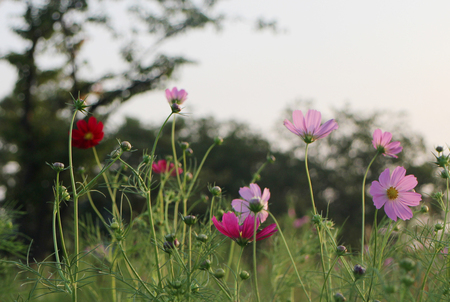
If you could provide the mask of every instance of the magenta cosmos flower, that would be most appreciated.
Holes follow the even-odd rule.
[[[390,219],[397,221],[397,217],[403,220],[407,220],[413,217],[412,210],[408,207],[413,206],[418,206],[421,200],[421,195],[413,190],[418,183],[416,177],[412,175],[405,176],[407,170],[403,167],[396,167],[391,176],[389,168],[385,170],[380,174],[379,181],[373,181],[370,189],[370,193],[373,197],[374,204],[378,210],[384,205],[385,212]]]
[[[170,172],[170,176],[176,176],[177,174],[176,170],[174,168],[174,163],[170,163],[170,165],[167,165],[167,161],[165,160],[160,160],[156,163],[153,163],[152,166],[153,173],[154,172],[158,174],[164,174]],[[178,174],[184,173],[183,172],[182,168],[178,168]]]
[[[167,89],[165,91],[166,97],[170,105],[175,104],[181,105],[182,104],[186,101],[187,97],[187,92],[183,89],[179,90],[175,87],[171,89],[173,90]]]
[[[240,226],[239,220],[235,213],[229,212],[224,214],[222,218],[222,222],[220,222],[213,216],[212,220],[215,226],[219,232],[228,237],[234,240],[238,245],[242,246],[246,246],[248,243],[253,241],[254,229],[254,216],[248,216]],[[259,231],[256,234],[256,241],[262,240],[271,236],[277,232],[276,228],[276,224],[272,224]],[[258,219],[256,223],[256,228],[258,228],[260,224]]]
[[[372,143],[375,149],[380,152],[385,156],[389,156],[395,158],[399,158],[395,155],[402,151],[402,148],[399,141],[391,142],[392,136],[393,135],[389,132],[385,132],[383,133],[380,129],[376,129],[373,134],[373,138]]]
[[[265,188],[262,195],[260,187],[256,184],[252,183],[249,187],[244,187],[240,188],[239,192],[240,196],[245,199],[233,199],[232,204],[233,208],[235,211],[240,213],[239,220],[242,224],[251,213],[254,217],[255,212],[258,219],[261,224],[266,220],[269,214],[267,211],[268,209],[268,201],[270,197],[270,193],[269,189]]]
[[[77,148],[86,149],[93,147],[99,144],[99,142],[103,139],[104,135],[103,128],[103,124],[100,120],[98,123],[95,117],[91,116],[87,122],[84,120],[79,120],[77,123],[77,129],[72,129],[72,145]]]
[[[328,121],[321,126],[321,112],[314,110],[308,110],[305,117],[300,109],[293,112],[293,125],[289,120],[285,119],[284,124],[288,130],[297,135],[303,138],[304,142],[308,144],[313,142],[318,139],[323,138],[327,136],[334,130],[338,129],[338,125],[334,119]]]

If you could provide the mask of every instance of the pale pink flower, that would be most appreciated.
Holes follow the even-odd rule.
[[[307,215],[304,216],[300,218],[295,219],[293,223],[294,228],[298,228],[302,227],[302,226],[310,221],[310,220],[309,216],[305,216]]]
[[[244,187],[240,188],[239,193],[243,199],[233,199],[232,204],[233,208],[235,211],[240,213],[239,220],[241,224],[250,214],[255,215],[259,218],[260,223],[263,223],[267,218],[269,214],[267,210],[268,210],[268,201],[270,197],[270,193],[269,189],[265,188],[262,195],[260,187],[257,184],[253,183],[248,187]]]
[[[183,89],[179,90],[175,87],[171,89],[173,90],[167,89],[165,91],[166,97],[170,105],[175,104],[181,105],[182,104],[186,101],[187,97],[187,92]]]
[[[372,142],[373,146],[376,150],[381,152],[384,156],[389,156],[395,158],[399,158],[395,155],[402,151],[402,147],[400,146],[400,142],[398,141],[391,142],[392,136],[393,135],[389,132],[385,132],[383,133],[380,129],[376,129],[373,134],[373,138]]]
[[[385,211],[388,217],[396,222],[397,217],[403,220],[407,220],[413,217],[412,210],[408,207],[413,206],[418,206],[421,200],[421,195],[413,190],[418,183],[416,177],[412,175],[405,176],[407,170],[403,167],[396,167],[391,175],[388,168],[381,173],[379,177],[379,181],[373,181],[370,189],[370,193],[373,197],[374,204],[378,210],[379,209],[384,206]]]
[[[304,142],[308,144],[313,142],[318,139],[323,138],[327,136],[334,130],[338,129],[338,125],[334,119],[328,121],[322,125],[320,125],[321,121],[321,112],[314,110],[308,110],[305,117],[300,109],[293,112],[293,125],[289,120],[285,119],[284,124],[288,130],[297,135],[303,138]]]
[[[218,231],[224,235],[234,240],[238,245],[242,246],[246,246],[248,243],[253,241],[254,231],[254,226],[255,220],[254,216],[248,216],[240,226],[239,220],[235,213],[231,212],[227,212],[222,217],[222,222],[218,221],[214,215],[212,220]],[[256,236],[256,241],[262,240],[271,236],[277,232],[276,224],[272,224],[259,231],[257,231]],[[256,229],[258,229],[260,223],[257,219],[256,224]]]

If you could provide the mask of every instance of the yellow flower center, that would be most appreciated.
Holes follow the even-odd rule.
[[[84,137],[85,140],[92,140],[94,136],[91,132],[89,132],[85,134]]]
[[[390,200],[394,200],[398,197],[398,193],[397,189],[393,188],[395,187],[389,187],[391,188],[387,189],[387,195]]]

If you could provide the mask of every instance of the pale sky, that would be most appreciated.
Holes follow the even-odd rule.
[[[386,110],[390,112],[405,111],[409,117],[409,123],[405,127],[418,131],[425,136],[430,151],[437,145],[450,144],[450,120],[447,113],[450,109],[450,0],[424,1],[370,1],[230,0],[219,5],[217,11],[223,11],[230,16],[239,16],[249,19],[260,17],[278,20],[279,28],[287,31],[275,34],[270,31],[256,32],[251,22],[226,22],[222,31],[218,32],[212,28],[196,31],[165,43],[161,48],[173,55],[183,55],[197,61],[197,65],[184,66],[176,80],[171,81],[170,85],[186,89],[189,95],[184,112],[189,112],[193,118],[210,115],[222,120],[233,119],[248,122],[253,128],[268,134],[276,123],[282,123],[282,111],[297,99],[313,99],[316,109],[323,112],[326,118],[332,118],[330,108],[342,108],[347,102],[357,111]],[[119,122],[125,114],[138,117],[145,123],[158,124],[170,113],[163,91],[145,94],[127,102],[114,117],[112,121]],[[18,43],[5,30],[11,5],[0,2],[0,55]],[[4,63],[0,63],[0,98],[11,91],[14,80],[13,70]],[[98,70],[111,65],[111,60],[104,60],[107,55],[94,46],[102,39],[92,38],[91,45],[84,55],[94,55]]]

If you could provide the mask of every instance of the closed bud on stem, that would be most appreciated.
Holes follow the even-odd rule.
[[[267,161],[272,164],[272,162],[273,164],[276,160],[275,156],[271,155],[267,155]]]
[[[435,164],[440,167],[444,168],[448,166],[450,162],[450,160],[449,156],[441,155],[439,156],[434,156],[436,157],[436,161]]]
[[[181,141],[180,146],[182,150],[187,150],[185,149],[189,148],[189,143],[187,142],[182,142]]]
[[[186,225],[190,226],[194,225],[197,221],[197,220],[196,216],[192,215],[188,215],[182,218],[182,219]]]
[[[407,258],[400,260],[399,266],[403,269],[408,272],[412,270],[416,267],[416,262],[414,260]]]
[[[420,213],[428,213],[429,211],[429,207],[425,205],[422,206],[420,211],[422,212]]]
[[[174,241],[168,242],[170,241],[165,241],[163,244],[163,248],[166,253],[171,254],[172,251],[177,248],[180,244],[180,242],[176,239],[172,240]]]
[[[438,146],[435,148],[436,152],[440,153],[444,151],[442,150],[444,150],[442,146]]]
[[[189,180],[189,181],[193,179],[193,174],[190,172],[186,172],[185,175],[186,179]]]
[[[436,223],[434,228],[436,232],[443,229],[444,227],[442,223]]]
[[[196,239],[199,241],[204,243],[207,242],[207,241],[209,237],[205,234],[200,234],[196,236]]]
[[[217,137],[215,137],[214,140],[215,145],[222,145],[223,141],[223,138],[219,136]]]
[[[347,300],[342,293],[336,293],[333,297],[335,302],[345,302]]]
[[[167,234],[164,236],[166,240],[166,241],[170,242],[174,242],[172,241],[176,240],[176,235],[174,233],[170,233],[168,234]]]
[[[246,280],[249,279],[250,275],[247,271],[241,271],[239,275],[242,280]]]
[[[52,167],[54,171],[59,172],[63,171],[64,169],[64,164],[60,162],[56,162],[52,164]]]
[[[122,150],[126,152],[126,151],[130,151],[132,147],[130,143],[128,141],[125,141],[121,142],[120,146]]]
[[[225,275],[225,271],[223,269],[219,268],[214,271],[214,276],[218,279],[220,279],[224,277]]]
[[[220,187],[219,186],[215,186],[211,188],[210,187],[210,192],[213,196],[217,196],[221,195],[222,191]]]
[[[312,217],[312,222],[317,225],[320,225],[322,222],[322,218],[320,214],[317,214]]]
[[[409,275],[406,275],[401,278],[401,283],[405,285],[406,287],[410,287],[414,282],[414,278]]]
[[[211,261],[208,259],[207,259],[201,263],[199,267],[200,270],[209,270],[211,266]]]
[[[339,246],[337,246],[336,251],[337,255],[341,256],[345,254],[347,252],[347,248],[345,246],[341,245]]]
[[[355,278],[360,278],[366,273],[366,269],[360,265],[358,263],[356,266],[355,264],[353,271]]]
[[[259,213],[264,207],[264,203],[260,197],[256,196],[255,196],[247,202],[249,202],[249,209],[254,213]]]
[[[62,200],[69,201],[70,199],[70,195],[66,187],[64,186],[60,186],[59,189],[60,200]]]
[[[194,152],[193,149],[189,148],[188,147],[185,151],[186,155],[191,156],[192,156]]]

